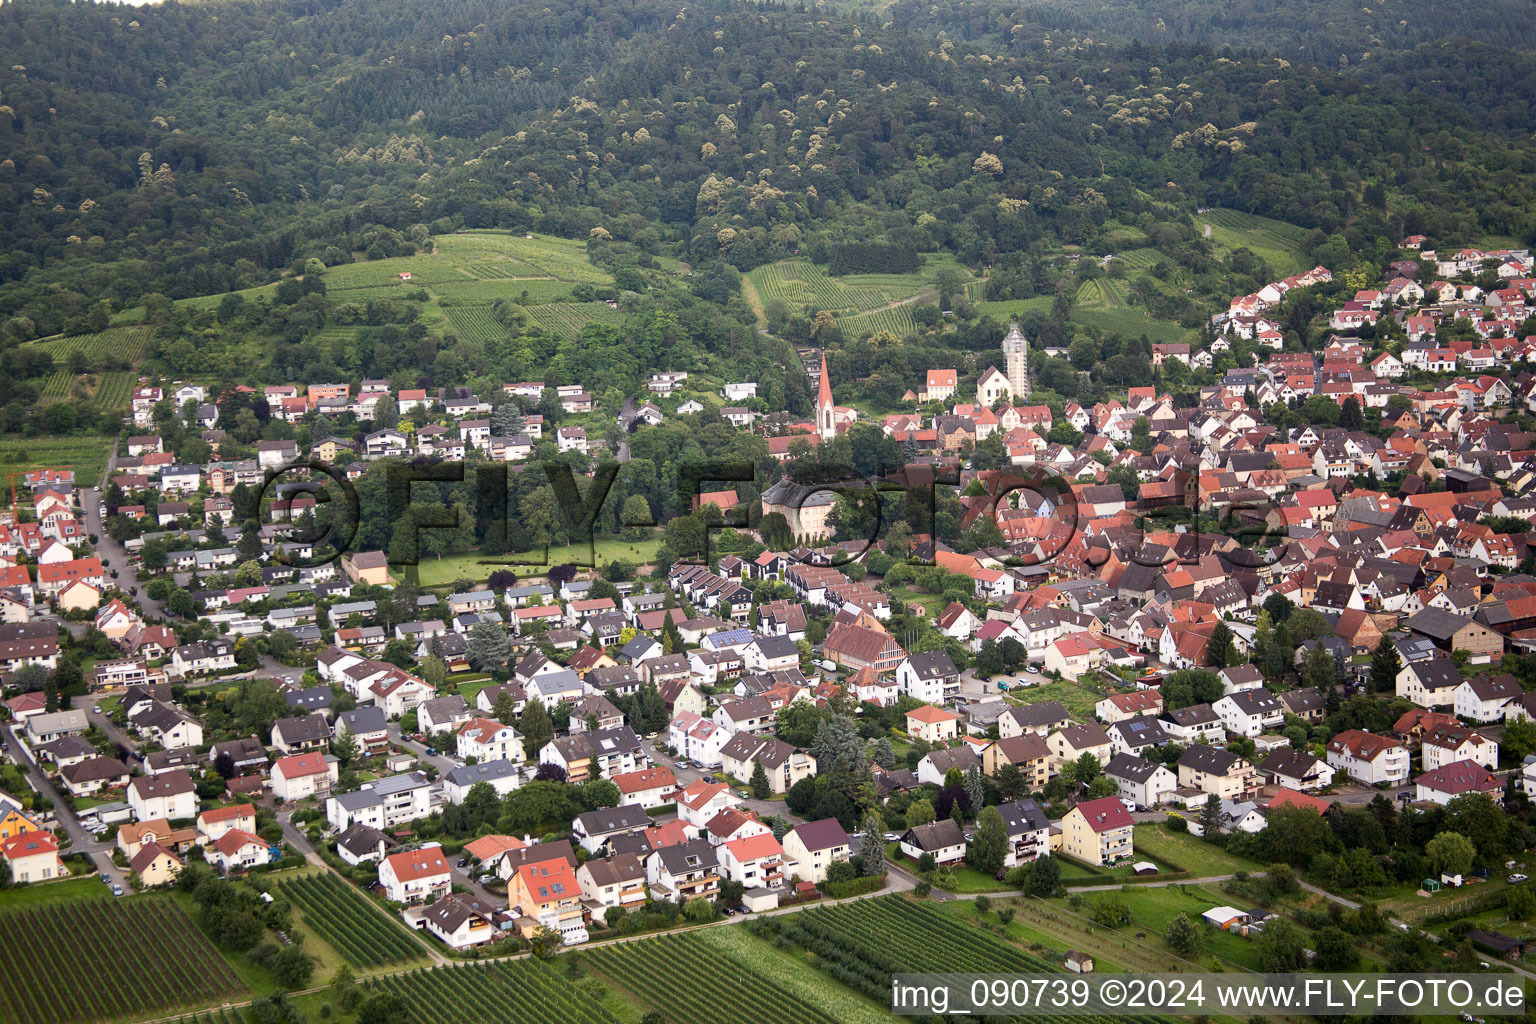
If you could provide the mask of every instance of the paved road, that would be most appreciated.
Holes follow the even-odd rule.
[[[101,496],[95,488],[84,488],[79,493],[88,533],[97,535],[96,554],[101,557],[109,579],[136,601],[147,618],[170,619],[169,613],[162,602],[151,600],[144,591],[143,583],[124,548],[108,534],[100,514]],[[112,579],[111,570],[117,570],[117,577]]]
[[[69,842],[62,852],[67,855],[84,853],[89,855],[95,864],[97,872],[109,875],[114,883],[127,889],[127,872],[117,866],[110,858],[114,845],[100,841],[84,827],[66,801],[63,794],[46,775],[43,770],[9,728],[0,728],[0,743],[6,758],[24,769],[31,785],[36,792],[52,801],[54,817]]]

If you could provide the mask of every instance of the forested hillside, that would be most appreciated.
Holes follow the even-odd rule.
[[[1194,45],[1105,42],[1021,22],[1006,29],[1007,5],[913,5],[888,19],[770,4],[444,2],[404,5],[303,0],[130,8],[25,0],[0,7],[0,245],[0,311],[11,339],[89,328],[87,314],[105,297],[113,314],[154,291],[176,298],[260,284],[303,258],[331,265],[412,253],[429,233],[494,226],[611,243],[621,264],[638,252],[749,269],[804,250],[822,258],[847,241],[950,253],[973,266],[1060,244],[1102,247],[1104,226],[1114,218],[1188,236],[1196,206],[1227,205],[1314,229],[1305,256],[1365,252],[1406,227],[1449,239],[1478,233],[1529,239],[1533,218],[1523,181],[1536,165],[1521,100],[1496,85],[1521,69],[1495,48],[1443,47],[1381,59],[1400,68],[1389,86],[1249,50],[1215,55]],[[1482,95],[1465,95],[1468,80],[1491,83]]]

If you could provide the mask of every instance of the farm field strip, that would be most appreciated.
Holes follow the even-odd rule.
[[[900,338],[916,331],[916,324],[912,317],[910,307],[905,305],[868,312],[838,317],[837,322],[845,337],[852,339],[864,338],[882,330],[889,331]]]
[[[72,354],[79,351],[84,353],[89,366],[93,369],[109,359],[122,359],[131,364],[140,360],[152,329],[147,325],[112,327],[94,334],[47,338],[29,343],[46,351],[54,360],[56,365],[64,365]]]
[[[510,332],[507,328],[496,320],[489,306],[458,306],[447,308],[445,312],[451,324],[465,338],[488,344],[507,338]]]
[[[426,950],[403,926],[396,923],[347,882],[328,872],[298,878],[275,887],[277,892],[297,905],[309,927],[353,966],[368,968],[409,961],[425,957]]]
[[[811,1024],[835,1024],[835,1019],[813,1008],[788,989],[755,970],[747,961],[726,955],[728,970],[697,972],[697,965],[718,960],[698,935],[688,934],[652,938],[594,949],[582,957],[600,974],[661,1013],[667,1020],[716,1021],[720,1024],[778,1024],[784,1020]],[[687,984],[677,984],[682,977],[690,979]]]
[[[528,312],[538,323],[564,338],[573,338],[579,335],[587,323],[597,322],[617,326],[622,324],[625,318],[624,314],[602,302],[584,303],[552,303],[528,307]]]
[[[22,1024],[86,1024],[133,1015],[144,1016],[242,994],[245,990],[237,975],[179,905],[165,897],[143,896],[121,901],[79,901],[0,912],[0,1020]],[[89,966],[90,984],[80,984],[79,967]]]
[[[465,1024],[612,1024],[612,1018],[597,1004],[564,979],[542,961],[534,958],[488,964],[424,969],[375,979],[366,983],[368,992],[393,992],[405,1000],[411,1024],[439,1024],[444,1021]]]

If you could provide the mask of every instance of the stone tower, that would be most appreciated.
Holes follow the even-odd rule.
[[[1030,384],[1028,370],[1028,343],[1016,321],[1011,324],[1010,329],[1002,343],[1002,347],[1006,362],[1006,372],[1013,398],[1017,400],[1027,399],[1030,393]]]

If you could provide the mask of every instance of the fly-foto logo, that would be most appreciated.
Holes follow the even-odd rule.
[[[917,464],[863,475],[846,465],[797,463],[792,474],[776,482],[760,479],[752,462],[711,461],[678,466],[675,508],[682,514],[697,508],[699,497],[722,485],[745,484],[773,493],[773,509],[796,523],[808,509],[838,506],[836,550],[815,552],[817,562],[834,567],[861,560],[899,519],[925,527],[912,532],[938,536],[940,488],[959,489],[960,476]],[[512,542],[511,465],[497,463],[435,462],[406,463],[390,460],[369,471],[384,473],[383,546],[395,566],[418,566],[425,532],[460,530],[460,508],[417,499],[418,488],[471,483],[480,549],[505,552]],[[1078,497],[1081,489],[1046,467],[1030,467],[975,474],[981,491],[965,496],[964,518],[1032,519],[1027,538],[1011,538],[1017,566],[1051,565],[1101,514]],[[269,470],[252,508],[255,512],[303,493],[315,499],[314,514],[290,521],[274,555],[279,562],[301,568],[331,564],[356,547],[365,519],[357,486],[341,467],[310,459]],[[1205,463],[1176,475],[1182,497],[1170,506],[1137,509],[1120,542],[1130,562],[1156,567],[1197,562],[1201,550],[1199,504]],[[622,467],[616,463],[601,464],[582,486],[569,463],[544,462],[521,470],[542,473],[552,493],[562,531],[570,542],[561,561],[581,567],[598,567],[598,522]],[[1238,502],[1223,509],[1222,532],[1239,538],[1239,546],[1221,555],[1230,570],[1257,569],[1263,560],[1254,548],[1274,535],[1263,523],[1261,507]],[[759,525],[737,508],[718,522],[707,522],[694,549],[672,552],[680,564],[707,564],[723,530],[753,530]],[[548,542],[528,550],[481,557],[484,566],[550,566]],[[1188,538],[1177,550],[1145,543],[1145,531],[1166,522]],[[1088,569],[1104,564],[1110,548],[1089,543],[1081,556]],[[661,524],[650,520],[619,523],[623,529],[652,529]],[[933,565],[932,555],[913,554],[908,564]],[[376,544],[381,531],[367,531]]]

